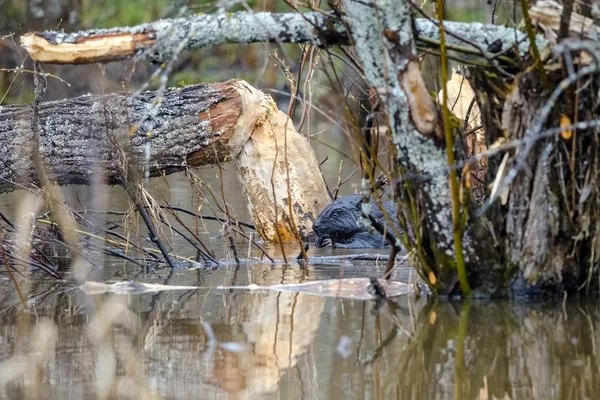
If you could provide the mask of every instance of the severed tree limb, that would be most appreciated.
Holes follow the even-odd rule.
[[[87,184],[91,178],[95,164],[101,167],[108,182],[116,184],[124,166],[119,164],[118,152],[128,148],[139,162],[145,161],[147,146],[151,150],[150,167],[150,176],[182,170],[187,166],[195,166],[216,163],[214,145],[221,160],[234,159],[252,132],[245,127],[238,127],[238,120],[244,116],[242,93],[243,84],[239,81],[231,81],[220,84],[190,86],[180,89],[168,89],[160,99],[154,92],[145,92],[136,97],[123,93],[117,93],[104,96],[84,96],[39,104],[39,138],[31,127],[32,105],[0,106],[0,193],[10,191],[17,185],[27,185],[37,180],[32,159],[33,151],[32,144],[39,140],[39,154],[52,175],[51,179],[60,185],[71,184]],[[258,118],[258,112],[249,118]],[[260,105],[260,99],[256,98],[255,103]]]
[[[289,43],[310,43],[322,46],[347,42],[344,27],[332,17],[318,13],[301,14],[254,13],[240,12],[233,14],[208,14],[176,19],[166,19],[136,26],[68,33],[49,31],[24,35],[21,39],[22,44],[34,59],[43,62],[65,64],[78,64],[117,60],[139,55],[147,56],[158,62],[163,62],[171,59],[182,50],[189,50],[231,43],[284,42]],[[185,49],[179,49],[180,43],[185,43]],[[318,27],[329,27],[323,30]]]
[[[168,89],[161,96],[156,92],[144,92],[137,96],[120,93],[103,96],[86,96],[38,104],[38,130],[32,129],[32,105],[0,106],[0,194],[21,187],[30,187],[38,182],[33,156],[35,146],[50,182],[60,184],[89,184],[96,169],[100,169],[108,183],[119,183],[124,172],[148,165],[148,176],[157,176],[184,170],[189,167],[214,164],[236,159],[238,172],[256,229],[265,240],[274,241],[278,230],[284,241],[294,239],[287,204],[286,169],[281,158],[274,175],[278,194],[273,198],[270,183],[276,143],[282,146],[286,115],[278,110],[273,100],[241,79],[208,85],[194,85],[179,89]],[[289,123],[287,128],[291,182],[293,186],[292,213],[302,237],[307,238],[312,229],[312,221],[329,202],[330,198],[311,147],[307,140]],[[138,164],[124,165],[124,158]],[[274,227],[273,220],[281,221]],[[279,212],[275,219],[274,209]]]
[[[131,27],[100,29],[69,33],[50,31],[29,33],[21,36],[21,43],[33,59],[40,62],[62,64],[81,64],[113,61],[134,57],[149,58],[157,62],[168,61],[182,51],[233,43],[245,44],[262,42],[307,43],[323,47],[350,44],[346,29],[336,16],[319,13],[255,13],[239,12],[232,14],[207,14],[175,19],[166,19]],[[516,45],[521,57],[528,52],[529,42],[524,33],[513,28],[475,23],[444,22],[449,31],[455,32],[480,48],[486,48],[495,41],[495,51],[502,53]],[[423,38],[425,45],[434,46],[439,39],[439,29],[435,21],[415,18],[415,25],[418,36]],[[479,50],[456,37],[447,37],[447,44],[461,46],[472,51]],[[538,47],[543,47],[545,40],[537,36]]]

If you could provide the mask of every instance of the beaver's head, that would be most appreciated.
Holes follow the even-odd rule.
[[[362,197],[359,195],[350,195],[342,198],[333,202],[325,208],[314,223],[313,228],[315,236],[315,245],[318,247],[325,247],[330,244],[351,242],[354,235],[362,229],[356,224],[361,215],[361,208]]]

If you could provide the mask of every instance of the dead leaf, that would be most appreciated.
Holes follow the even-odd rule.
[[[429,323],[432,325],[434,325],[437,318],[437,316],[435,312],[432,312],[429,317]]]
[[[475,93],[469,82],[465,76],[454,70],[453,69],[451,77],[447,83],[448,99],[448,106],[451,112],[462,122],[467,118],[467,112],[471,103],[475,96]],[[480,110],[478,104],[474,103],[470,110],[469,117],[468,126],[475,127],[481,124],[481,119]],[[441,105],[443,101],[443,89],[438,94],[438,101]]]
[[[560,127],[563,128],[570,126],[572,123],[570,119],[567,115],[562,114],[560,118]],[[572,136],[573,132],[572,129],[566,129],[568,130],[563,130],[561,131],[561,135],[564,140],[570,140]]]

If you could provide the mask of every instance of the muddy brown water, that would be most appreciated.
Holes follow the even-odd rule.
[[[142,294],[106,294],[88,295],[77,287],[70,272],[62,282],[34,274],[29,282],[20,282],[30,310],[25,310],[4,270],[0,276],[0,392],[8,399],[65,398],[272,399],[598,399],[600,388],[600,304],[597,299],[523,304],[512,302],[438,303],[426,296],[403,296],[383,303],[313,296],[305,293],[222,289],[217,286],[270,285],[350,277],[381,276],[385,263],[370,262],[312,265],[304,269],[297,265],[254,263],[238,267],[232,262],[220,268],[177,271],[158,270],[150,275],[119,260],[105,259],[103,268],[94,269],[89,279],[98,282],[133,281],[175,285],[196,285],[203,289]],[[121,210],[128,205],[120,188],[65,187],[68,200],[83,207]],[[185,176],[179,174],[149,181],[148,190],[173,204],[192,209],[195,205]],[[233,166],[227,164],[224,178],[226,199],[240,220],[250,220]],[[202,236],[221,259],[233,259],[230,251],[219,236],[220,224],[207,222]],[[25,195],[24,191],[0,196],[0,209],[18,222]],[[327,181],[335,186],[341,156],[330,152],[324,170]],[[216,189],[218,185],[217,169],[203,169],[198,174]],[[187,243],[174,236],[171,243],[179,253],[193,255]],[[340,255],[344,251],[311,249],[309,255]],[[407,282],[412,272],[402,267],[394,277]],[[278,246],[264,245],[276,258],[282,259]],[[288,244],[285,252],[295,257],[300,248]],[[343,188],[344,195],[354,190],[351,184]],[[325,150],[315,145],[322,161]],[[345,163],[344,178],[353,168]],[[250,249],[252,257],[260,257],[257,249]],[[247,242],[240,250],[247,256]]]

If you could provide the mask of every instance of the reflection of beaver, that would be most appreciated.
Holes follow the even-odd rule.
[[[313,229],[315,236],[315,245],[318,247],[326,247],[330,245],[341,248],[381,248],[389,245],[389,241],[380,234],[376,233],[369,233],[365,227],[359,226],[357,222],[362,215],[361,207],[362,199],[361,195],[356,194],[343,197],[329,204],[321,213],[313,225]],[[397,208],[395,204],[391,202],[383,202],[384,206],[388,214],[393,220],[399,232],[402,232],[398,226],[397,215]],[[386,219],[378,207],[373,204],[370,215],[383,225],[386,223]]]

